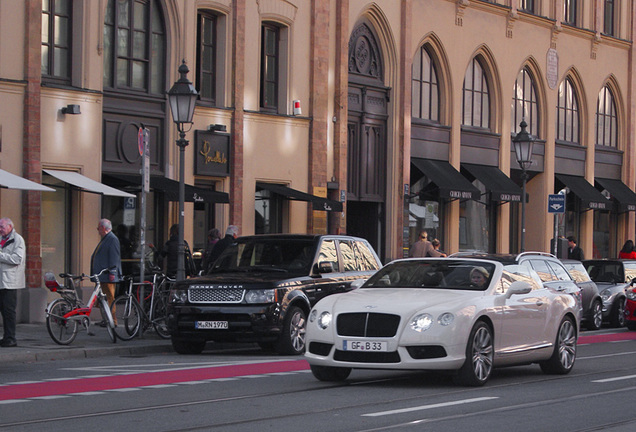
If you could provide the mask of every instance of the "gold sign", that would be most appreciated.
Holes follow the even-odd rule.
[[[209,141],[203,141],[202,147],[200,153],[204,158],[204,164],[212,163],[227,164],[227,159],[225,154],[217,150],[210,155],[211,151],[210,145]]]

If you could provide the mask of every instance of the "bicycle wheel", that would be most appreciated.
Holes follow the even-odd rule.
[[[133,338],[138,335],[141,322],[141,312],[138,305],[131,296],[124,294],[115,299],[111,306],[111,312],[117,324],[115,326],[115,333],[118,338],[125,341],[131,340]]]
[[[153,307],[152,316],[152,322],[155,330],[160,337],[164,339],[170,339],[170,334],[168,333],[167,322],[167,315],[166,300],[162,294],[158,294],[155,298]]]
[[[112,342],[116,344],[117,338],[115,332],[115,325],[114,321],[113,316],[107,302],[106,298],[103,296],[99,298],[100,305],[100,309],[102,317],[106,324],[106,328],[109,336]]]
[[[64,315],[74,309],[73,305],[68,301],[62,298],[60,298],[53,301],[47,309],[46,320],[46,326],[49,334],[53,341],[61,345],[68,345],[74,340],[78,332],[78,321],[76,320],[65,319]]]

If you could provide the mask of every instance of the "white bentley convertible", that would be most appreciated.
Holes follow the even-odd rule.
[[[316,379],[327,381],[345,380],[353,368],[368,369],[408,369],[453,371],[454,380],[460,384],[477,386],[485,384],[491,375],[493,367],[519,364],[538,363],[545,373],[568,374],[575,363],[579,323],[579,304],[572,294],[545,286],[530,265],[493,259],[437,258],[397,260],[385,266],[356,290],[327,297],[317,303],[310,313],[306,336],[306,358]]]

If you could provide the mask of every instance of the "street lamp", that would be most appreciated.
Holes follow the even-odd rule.
[[[525,248],[525,217],[526,195],[526,184],[528,177],[527,170],[532,163],[533,146],[535,138],[526,131],[527,123],[523,119],[520,124],[521,129],[512,140],[517,161],[522,170],[522,200],[521,229],[521,233],[520,252],[524,252]]]
[[[179,138],[176,143],[180,150],[179,202],[179,225],[178,248],[178,262],[176,280],[180,281],[185,279],[185,253],[184,230],[184,212],[185,182],[184,178],[185,162],[185,148],[189,144],[185,137],[186,131],[184,128],[185,123],[192,124],[195,104],[198,94],[192,83],[186,77],[189,70],[184,59],[178,70],[180,77],[168,92],[168,99],[171,109],[173,120],[177,127],[179,134]]]

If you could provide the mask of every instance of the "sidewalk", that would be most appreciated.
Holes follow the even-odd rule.
[[[47,331],[45,322],[40,324],[18,324],[16,331],[18,347],[4,348],[0,347],[0,365],[9,362],[34,362],[67,359],[88,358],[117,355],[137,355],[149,353],[173,352],[170,340],[162,339],[152,330],[147,331],[142,338],[136,338],[130,341],[122,341],[117,339],[116,343],[112,343],[105,328],[93,325],[91,329],[96,336],[89,336],[84,328],[80,328],[76,338],[70,345],[64,346],[56,344],[50,337]],[[2,328],[0,325],[0,337]]]

